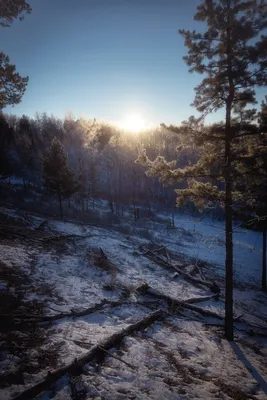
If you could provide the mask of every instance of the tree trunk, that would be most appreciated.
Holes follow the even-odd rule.
[[[226,112],[226,129],[225,152],[225,229],[226,251],[225,268],[226,272],[225,291],[225,333],[226,339],[232,341],[233,339],[233,251],[232,228],[232,187],[231,156],[231,134],[230,130],[231,126],[231,107],[227,105]]]
[[[233,216],[232,203],[232,184],[233,182],[231,156],[232,158],[231,143],[232,139],[231,124],[231,114],[233,102],[235,94],[235,88],[233,80],[232,39],[232,4],[231,0],[227,0],[227,26],[226,30],[227,36],[227,70],[229,89],[226,104],[225,135],[225,224],[226,246],[226,251],[225,268],[226,272],[225,293],[225,335],[227,340],[232,341],[234,337],[233,332],[233,242],[232,238],[233,234],[232,229],[232,220]]]
[[[63,215],[62,204],[62,197],[60,192],[58,195],[58,196],[60,211],[60,218],[63,219]]]
[[[262,266],[262,290],[266,291],[266,243],[267,229],[265,228],[264,227],[263,234],[263,249]]]

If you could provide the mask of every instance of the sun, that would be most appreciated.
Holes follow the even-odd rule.
[[[126,115],[122,120],[118,122],[118,126],[122,129],[129,132],[137,133],[147,129],[148,127],[145,120],[143,118],[140,114],[136,113],[133,113]]]

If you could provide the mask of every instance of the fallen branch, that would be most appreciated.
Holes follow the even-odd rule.
[[[36,233],[32,231],[29,230],[29,229],[16,226],[4,225],[0,224],[0,235],[4,235],[5,238],[23,238],[29,240],[38,242],[42,242],[44,240],[36,237]]]
[[[189,299],[186,301],[181,301],[161,293],[150,287],[148,287],[147,294],[160,299],[167,301],[168,305],[174,305],[180,308],[184,308],[201,314],[205,316],[216,318],[222,320],[225,318],[209,310],[203,309],[193,305],[192,303],[201,301],[200,300],[200,298],[195,298]],[[207,297],[203,299],[207,300]],[[208,297],[211,298],[213,297]]]
[[[176,272],[177,276],[180,275],[186,280],[191,283],[195,284],[197,286],[204,287],[209,289],[212,285],[212,283],[210,282],[204,281],[191,276],[176,265],[171,264],[164,260],[156,254],[150,250],[145,254],[147,256],[146,257],[157,263],[165,268],[170,269]]]
[[[67,313],[62,313],[54,315],[45,315],[23,314],[0,314],[0,322],[8,320],[14,321],[15,319],[22,320],[26,321],[27,323],[32,322],[48,322],[70,317],[78,317],[90,314],[100,310],[105,306],[109,306],[113,307],[118,305],[125,304],[125,301],[111,301],[104,299],[99,303],[95,304],[95,305],[83,310],[79,311],[74,311]]]
[[[101,350],[106,353],[111,357],[123,363],[132,369],[136,370],[137,367],[132,365],[120,358],[121,357],[116,356],[107,350],[100,346],[98,346],[100,350]]]
[[[156,249],[153,250],[154,254],[156,252],[158,252],[162,250],[166,249],[166,246],[161,246],[163,247],[160,247]],[[153,251],[150,249],[145,252],[140,254],[144,256],[145,255],[149,254],[149,253]]]
[[[218,319],[224,322],[224,317],[209,310],[198,307],[193,305],[192,303],[197,303],[203,300],[204,301],[214,298],[219,295],[208,296],[210,297],[195,298],[189,299],[185,301],[181,301],[161,293],[152,288],[148,286],[146,294],[150,295],[159,299],[165,300],[169,306],[177,306],[179,310],[182,309],[187,309],[194,312],[200,313],[201,315]],[[243,313],[233,319],[234,323],[234,327],[236,330],[243,331],[247,333],[252,336],[258,336],[267,337],[267,327],[262,326],[248,323],[242,319]],[[223,323],[207,323],[206,325],[222,326],[223,328]]]
[[[205,296],[193,298],[186,300],[186,303],[189,304],[204,302],[212,299],[218,300],[219,298],[219,293],[217,293],[209,296]]]
[[[54,235],[43,238],[43,240],[41,240],[45,243],[48,243],[52,241],[57,241],[66,240],[75,239],[84,238],[84,236],[72,234],[65,234],[61,235]]]
[[[146,327],[150,325],[157,320],[163,317],[163,311],[159,309],[133,324],[132,324],[104,340],[100,343],[95,345],[84,355],[78,359],[76,359],[71,363],[52,372],[48,372],[47,376],[43,380],[14,397],[13,400],[31,400],[45,390],[49,388],[49,386],[55,382],[63,376],[68,373],[81,373],[83,365],[93,360],[96,356],[113,347],[122,341],[124,337],[131,334],[135,331]]]

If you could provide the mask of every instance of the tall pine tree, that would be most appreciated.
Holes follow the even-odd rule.
[[[188,143],[201,146],[198,162],[194,165],[181,169],[173,169],[176,163],[168,163],[162,157],[158,157],[154,162],[148,160],[145,153],[141,154],[139,161],[148,166],[150,175],[159,175],[164,182],[174,183],[180,180],[189,179],[189,188],[177,191],[181,205],[185,198],[193,199],[202,209],[208,201],[219,201],[224,205],[225,215],[225,229],[226,251],[225,267],[226,271],[225,310],[225,335],[228,340],[233,340],[233,241],[232,237],[234,164],[235,154],[233,143],[249,133],[236,121],[242,112],[248,116],[247,105],[256,103],[254,87],[267,85],[267,37],[262,34],[267,25],[267,6],[265,1],[261,0],[244,1],[240,0],[203,0],[197,9],[194,19],[206,23],[206,31],[200,34],[195,31],[180,30],[180,34],[184,37],[185,45],[188,49],[188,55],[184,57],[190,72],[196,72],[206,76],[195,89],[196,93],[193,105],[202,115],[200,119],[190,118],[181,131],[187,136]],[[203,117],[222,108],[225,110],[225,119],[211,128],[205,128],[203,124]],[[222,178],[224,182],[224,191],[220,191],[216,185],[198,180],[202,178]]]

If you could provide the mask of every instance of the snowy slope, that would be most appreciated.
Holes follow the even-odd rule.
[[[168,270],[146,256],[146,249],[152,242],[141,235],[142,222],[133,225],[129,220],[122,221],[125,229],[118,227],[108,229],[48,219],[45,232],[34,241],[21,237],[0,240],[0,295],[8,302],[17,297],[13,312],[48,316],[58,315],[54,322],[40,322],[35,331],[11,325],[12,347],[7,340],[6,331],[2,332],[1,340],[4,350],[0,352],[1,377],[5,377],[7,385],[1,380],[0,399],[8,399],[44,378],[47,372],[68,364],[97,344],[159,308],[166,314],[164,320],[124,338],[123,343],[109,351],[120,359],[115,359],[107,354],[103,361],[94,361],[85,365],[82,373],[77,376],[64,376],[37,398],[44,400],[50,398],[66,400],[73,398],[73,389],[78,390],[77,398],[120,399],[262,399],[266,398],[267,388],[263,385],[267,380],[267,339],[257,333],[256,325],[267,328],[267,296],[251,287],[251,282],[258,285],[260,270],[258,263],[261,253],[260,245],[253,246],[258,235],[238,228],[235,238],[236,256],[235,260],[236,276],[242,283],[235,291],[235,315],[243,314],[244,322],[239,323],[236,331],[237,349],[223,339],[222,321],[185,310],[174,310],[164,301],[164,296],[184,301],[212,294],[207,287],[197,286],[182,277],[174,279],[172,270]],[[165,245],[176,255],[179,266],[189,268],[198,259],[208,260],[211,264],[203,265],[203,273],[208,280],[223,275],[224,250],[223,245],[223,236],[213,241],[215,234],[222,231],[222,225],[217,223],[216,228],[207,220],[199,224],[176,217],[176,230],[167,230],[165,221],[149,223],[150,236],[160,246]],[[219,300],[209,300],[196,304],[201,308],[223,316],[224,304],[222,296]],[[152,296],[137,293],[136,288],[144,282],[163,296],[161,300]],[[31,216],[24,226],[32,232],[41,223],[42,219]],[[86,309],[97,304],[103,304],[98,310],[84,315],[75,316],[75,312]],[[240,357],[239,349],[261,378],[249,371]],[[107,263],[96,262],[101,248],[107,257]],[[19,217],[19,211],[7,211],[11,217]],[[249,329],[256,331],[256,336],[248,335]],[[60,318],[62,312],[72,315]],[[1,312],[9,312],[2,307]]]

